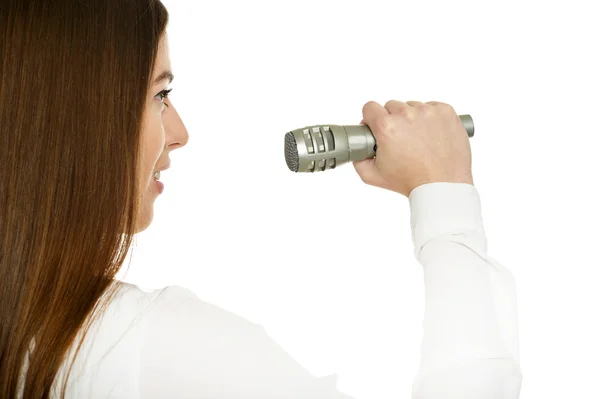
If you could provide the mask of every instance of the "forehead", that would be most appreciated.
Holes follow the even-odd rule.
[[[166,69],[171,69],[171,65],[170,60],[168,38],[166,32],[159,42],[155,69],[156,71],[156,75],[162,71]]]

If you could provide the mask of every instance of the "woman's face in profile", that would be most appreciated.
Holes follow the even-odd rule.
[[[170,60],[167,33],[160,39],[155,68],[150,83],[142,124],[141,139],[142,175],[140,180],[141,188],[141,201],[140,218],[136,227],[136,233],[143,231],[149,226],[153,218],[153,204],[159,193],[159,185],[154,177],[155,172],[168,166],[170,162],[169,153],[175,149],[183,147],[187,143],[189,136],[183,123],[172,102],[164,96],[164,91],[168,90],[172,73]]]

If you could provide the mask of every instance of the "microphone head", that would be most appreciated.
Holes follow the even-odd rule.
[[[299,159],[297,143],[295,138],[292,132],[288,132],[285,136],[285,157],[286,163],[289,169],[293,172],[298,172],[299,166]]]
[[[291,131],[285,134],[285,157],[288,168],[293,172],[315,172],[333,169],[350,161],[361,160],[375,155],[373,148],[375,144],[374,136],[367,126],[359,125],[313,125]]]

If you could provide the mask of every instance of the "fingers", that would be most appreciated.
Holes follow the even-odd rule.
[[[430,107],[436,107],[438,111],[446,111],[450,113],[454,112],[454,109],[449,104],[437,101],[430,101],[425,103],[418,101],[411,101],[403,102],[396,100],[390,100],[385,104],[385,108],[387,109],[390,114],[399,114],[403,115],[409,119],[414,119],[418,112]]]
[[[363,106],[363,121],[371,130],[376,141],[382,141],[382,135],[387,133],[391,129],[390,114],[387,109],[383,107],[378,103],[374,101],[370,101]]]
[[[426,107],[428,105],[440,105],[447,106],[447,104],[439,102],[433,101],[425,103],[418,101],[410,101],[404,102],[397,100],[390,100],[382,107],[377,103],[373,101],[368,102],[363,108],[363,114],[364,116],[363,121],[372,121],[378,116],[386,116],[383,112],[384,108],[389,114],[397,113],[411,116],[415,114],[412,108]]]
[[[418,101],[410,101],[404,102],[396,100],[390,100],[385,104],[385,108],[387,109],[390,114],[398,114],[402,115],[406,117],[410,120],[414,119],[418,113],[419,109],[430,106],[422,102]]]
[[[447,111],[450,113],[456,113],[453,107],[447,103],[435,101],[430,101],[426,103],[428,104],[436,107],[439,109]]]
[[[386,102],[383,107],[378,103],[374,101],[370,101],[363,106],[363,119],[360,123],[368,125],[375,136],[376,140],[383,139],[393,130],[398,120],[392,115],[401,115],[409,121],[414,121],[418,115],[423,115],[423,113],[430,114],[431,108],[436,107],[438,111],[453,111],[452,107],[446,103],[435,101],[430,101],[426,103],[418,101],[409,101],[405,102],[397,100],[391,100]]]
[[[445,106],[449,104],[447,104],[442,102],[434,101],[430,101],[425,104],[428,104],[434,106]]]
[[[378,103],[374,101],[369,101],[364,105],[362,110],[363,116],[363,121],[368,125],[373,125],[376,120],[389,115],[388,111]]]
[[[395,113],[401,113],[403,114],[411,111],[408,111],[412,108],[409,104],[401,101],[395,100],[391,100],[387,102],[386,101],[385,108],[390,114]]]

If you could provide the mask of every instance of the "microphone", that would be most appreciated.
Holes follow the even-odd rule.
[[[293,172],[315,172],[328,170],[347,163],[374,157],[377,149],[375,138],[369,127],[365,125],[315,125],[294,130],[285,134],[285,158],[288,168]],[[458,115],[466,130],[469,138],[474,136],[474,124],[471,115]]]

